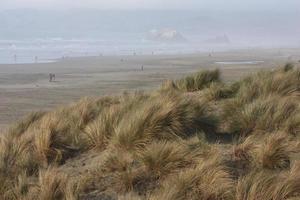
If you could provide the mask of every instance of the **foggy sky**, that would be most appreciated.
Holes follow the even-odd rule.
[[[64,9],[83,8],[106,9],[124,9],[128,10],[133,9],[200,9],[243,10],[259,9],[262,10],[296,10],[300,9],[300,0],[0,0],[0,10],[13,9],[33,8],[34,9]]]

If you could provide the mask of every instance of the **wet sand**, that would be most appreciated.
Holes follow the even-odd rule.
[[[203,69],[209,69],[218,68],[222,71],[224,80],[229,81],[235,80],[250,73],[266,68],[275,68],[291,61],[298,62],[300,59],[300,49],[254,49],[247,50],[213,53],[210,57],[208,53],[202,53],[186,55],[175,55],[165,56],[161,55],[141,56],[109,56],[97,57],[71,58],[57,61],[52,63],[38,64],[24,64],[0,65],[0,129],[18,120],[31,111],[46,110],[75,101],[84,96],[94,96],[119,94],[125,91],[144,90],[149,90],[159,86],[165,80],[178,78],[186,74],[194,72]],[[49,73],[53,73],[57,76],[55,82],[49,82]],[[141,69],[143,65],[143,72]]]

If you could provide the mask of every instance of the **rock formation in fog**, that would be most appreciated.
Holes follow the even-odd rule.
[[[166,29],[158,30],[154,29],[149,32],[147,36],[147,40],[158,42],[167,42],[176,43],[187,42],[186,38],[184,38],[178,31],[171,29]]]

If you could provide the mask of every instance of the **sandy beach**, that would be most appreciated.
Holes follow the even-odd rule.
[[[237,80],[241,77],[264,68],[274,68],[279,67],[288,62],[299,62],[300,58],[300,49],[253,49],[247,50],[213,53],[210,55],[207,53],[202,53],[186,55],[170,55],[132,56],[108,56],[73,58],[68,58],[50,63],[40,64],[22,64],[0,65],[0,127],[3,128],[21,118],[29,112],[41,110],[46,110],[75,101],[85,96],[94,96],[119,94],[125,91],[144,90],[149,90],[159,86],[164,80],[177,78],[189,73],[204,69],[210,69],[219,68],[225,81]],[[55,81],[49,83],[49,73],[53,73],[57,76]]]

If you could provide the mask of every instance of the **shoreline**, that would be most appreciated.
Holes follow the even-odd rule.
[[[213,48],[210,50],[199,50],[191,52],[187,51],[187,52],[178,53],[180,52],[172,53],[160,53],[154,54],[148,53],[135,54],[109,54],[93,55],[71,56],[61,57],[55,58],[43,59],[40,61],[34,62],[36,61],[28,62],[23,62],[17,63],[19,62],[13,63],[14,62],[8,63],[0,63],[0,66],[5,65],[26,65],[41,64],[54,63],[61,62],[65,60],[75,60],[73,61],[80,59],[95,59],[104,57],[107,58],[119,58],[126,57],[124,58],[137,57],[172,57],[177,56],[175,57],[188,56],[193,56],[207,54],[211,54],[230,53],[239,52],[237,53],[248,51],[273,51],[298,50],[300,49],[300,45],[299,47],[295,46],[294,47],[290,46],[283,46],[281,47],[260,47],[236,48],[232,48],[217,50]]]

